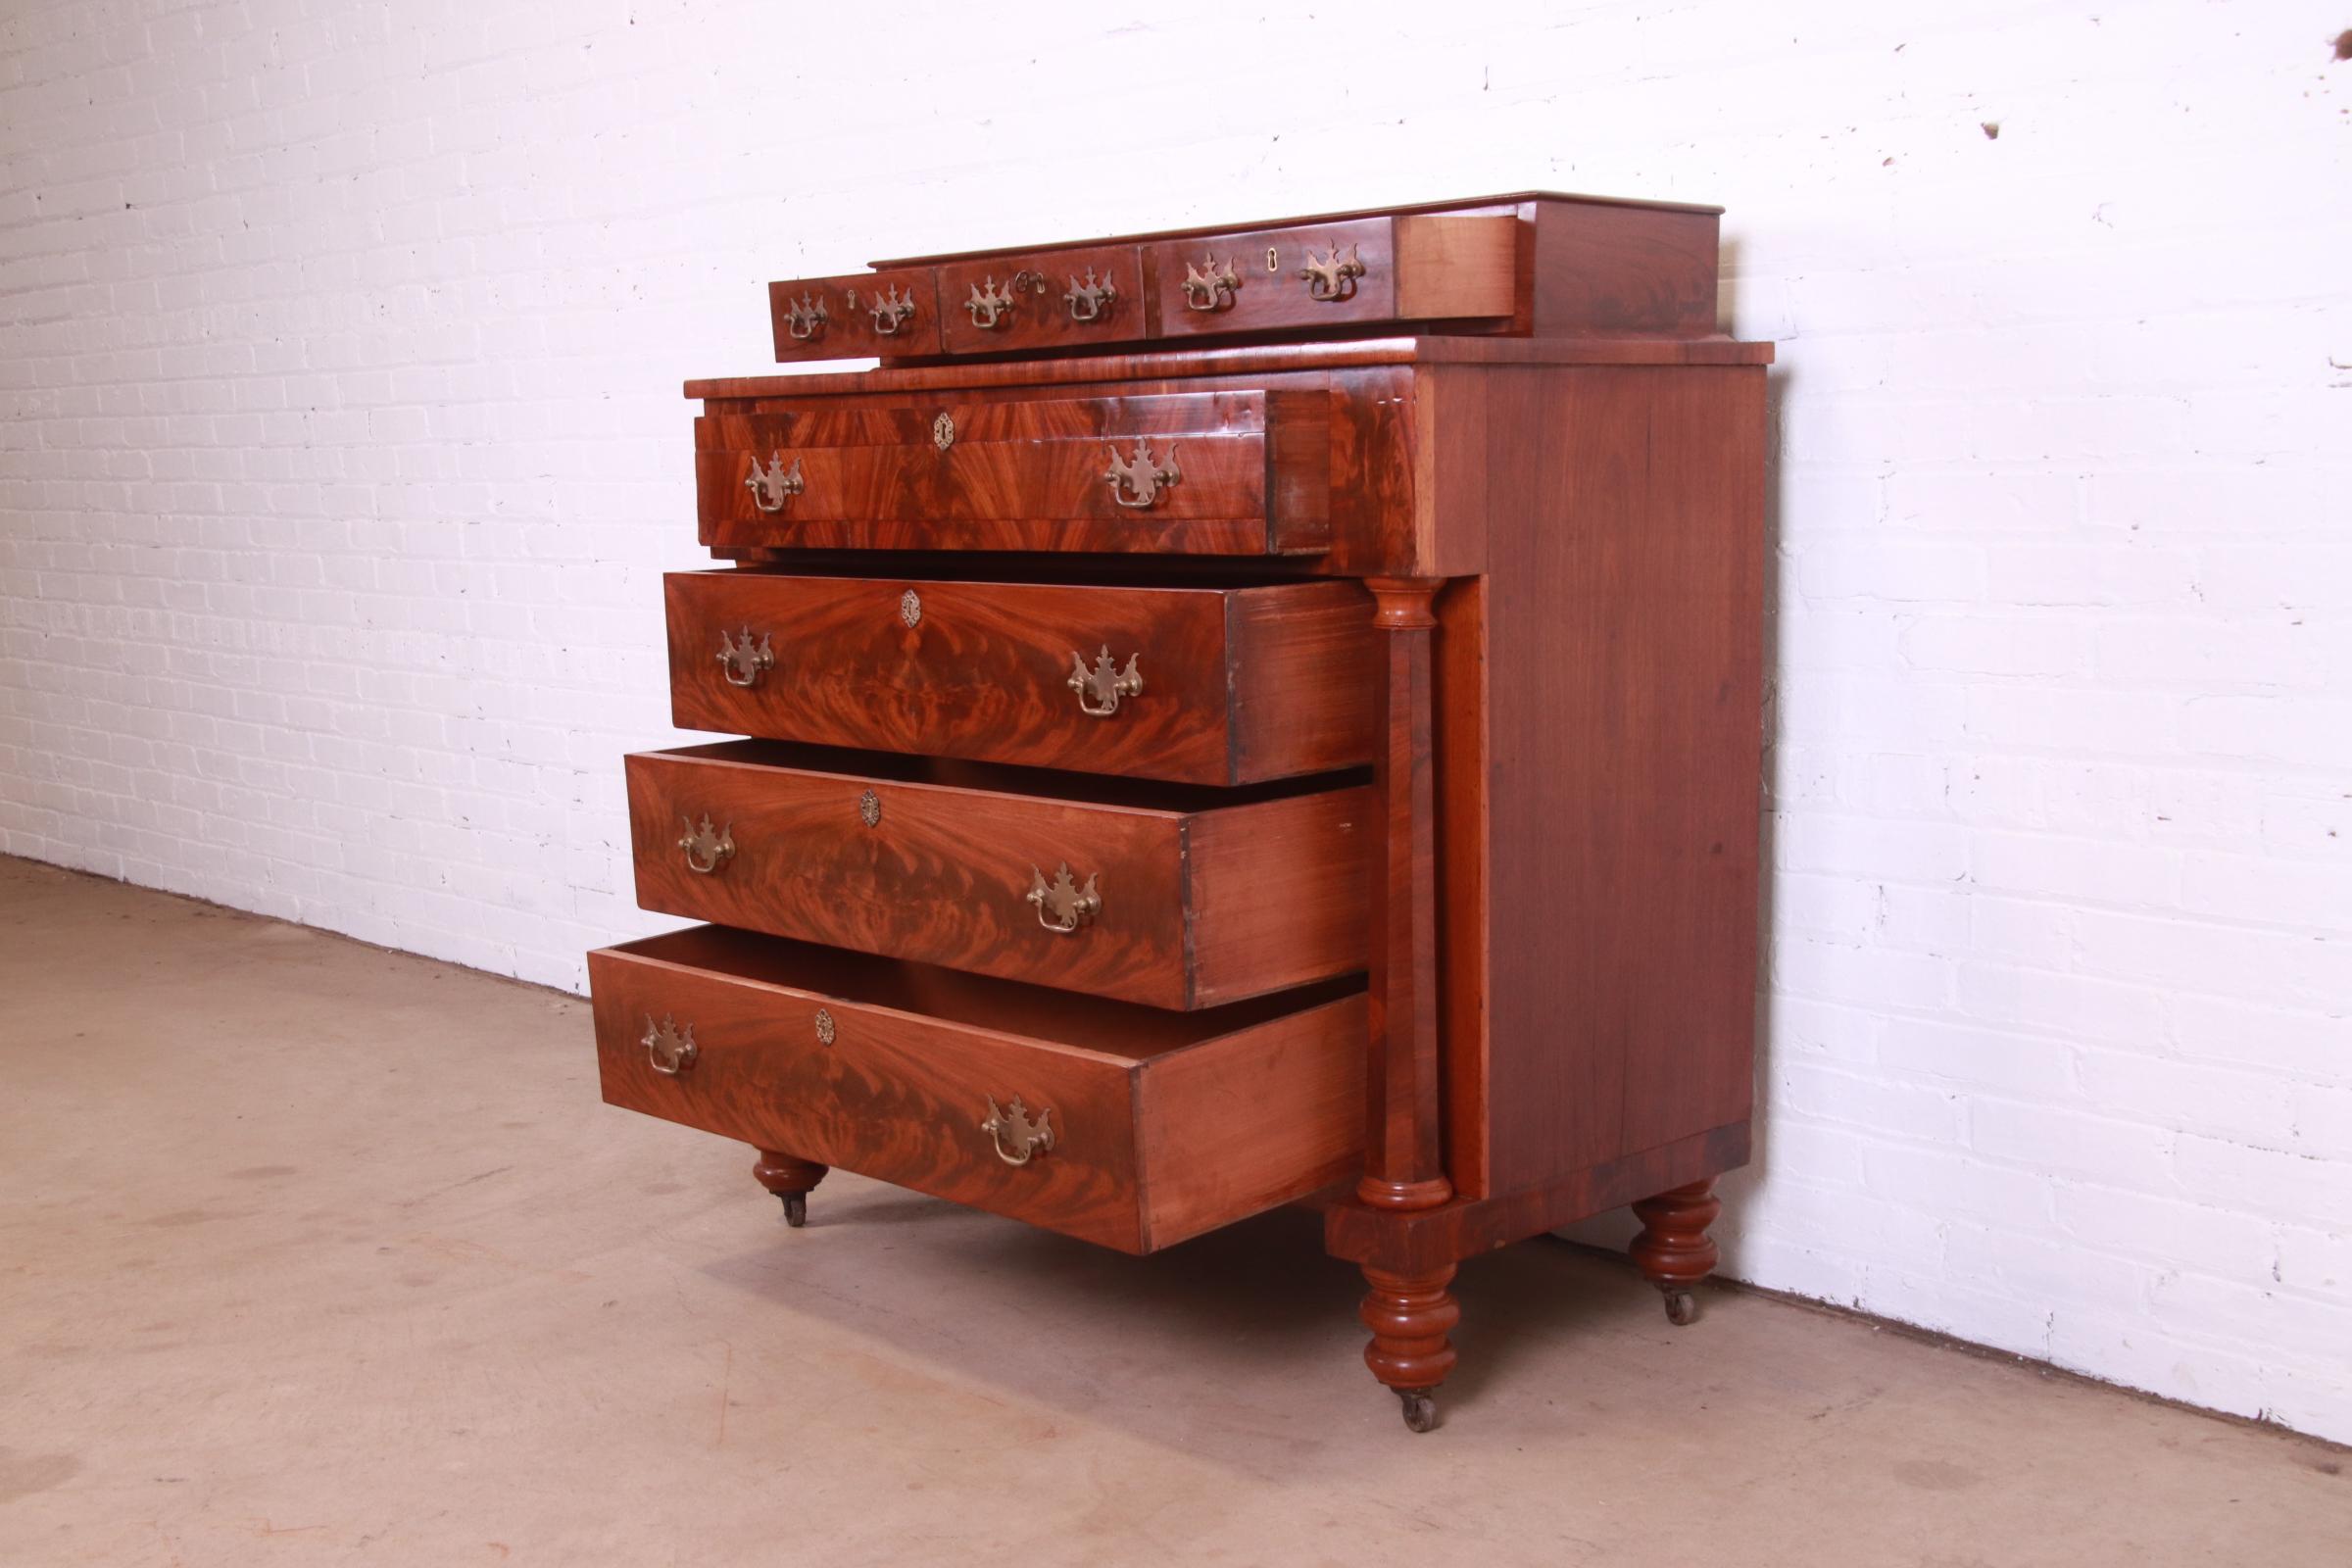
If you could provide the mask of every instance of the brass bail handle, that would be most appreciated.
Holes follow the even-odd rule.
[[[691,818],[682,818],[683,832],[677,843],[691,871],[706,875],[715,872],[736,855],[736,846],[731,835],[731,823],[714,830],[710,816],[705,812],[698,826]]]
[[[655,1071],[667,1076],[677,1076],[692,1067],[699,1055],[699,1048],[694,1037],[694,1027],[690,1022],[680,1029],[672,1015],[664,1014],[658,1022],[648,1013],[641,1043],[647,1050],[650,1064]]]
[[[1123,508],[1140,510],[1152,508],[1182,477],[1176,462],[1176,443],[1171,442],[1164,463],[1154,457],[1146,438],[1139,436],[1134,442],[1132,452],[1123,458],[1115,444],[1108,445],[1108,466],[1102,477],[1111,488],[1115,504]]]
[[[762,514],[781,513],[791,498],[804,492],[805,483],[800,457],[796,456],[787,470],[779,452],[771,452],[770,460],[764,469],[755,453],[745,484],[753,493],[755,505]]]
[[[1319,302],[1343,302],[1352,297],[1356,289],[1356,279],[1364,275],[1365,270],[1356,246],[1349,245],[1347,257],[1342,257],[1336,243],[1326,255],[1318,258],[1309,250],[1298,276],[1306,281],[1310,298]]]
[[[787,302],[787,323],[789,335],[796,340],[808,341],[821,335],[829,319],[827,308],[821,299],[813,299],[805,291],[799,302]]]
[[[1199,264],[1187,262],[1182,290],[1187,308],[1199,312],[1212,313],[1230,309],[1241,280],[1231,259],[1220,262],[1211,253]]]
[[[1090,873],[1082,887],[1077,884],[1069,866],[1063,861],[1051,881],[1033,864],[1033,882],[1024,899],[1036,909],[1040,926],[1058,935],[1070,934],[1093,921],[1102,911],[1102,901],[1099,891],[1099,873]]]
[[[1081,654],[1073,651],[1073,670],[1065,683],[1077,696],[1081,710],[1090,716],[1108,717],[1118,712],[1121,699],[1137,697],[1144,689],[1144,680],[1138,667],[1140,653],[1131,655],[1123,671],[1115,665],[1108,649],[1104,644],[1091,669]]]
[[[752,631],[747,625],[734,635],[721,627],[721,643],[716,657],[728,685],[747,688],[757,686],[764,673],[774,667],[775,660],[768,633],[760,633],[755,646]]]
[[[981,1130],[990,1134],[999,1157],[1010,1166],[1026,1165],[1039,1152],[1052,1151],[1056,1138],[1050,1123],[1051,1108],[1040,1108],[1032,1119],[1020,1097],[1016,1096],[1002,1109],[991,1096],[985,1097],[989,1114],[980,1124]]]
[[[1086,269],[1084,282],[1076,277],[1069,277],[1069,288],[1064,297],[1071,320],[1082,323],[1099,320],[1105,317],[1116,300],[1116,288],[1107,271],[1098,279],[1096,271],[1092,267]]]

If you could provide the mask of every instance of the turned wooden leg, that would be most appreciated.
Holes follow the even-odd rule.
[[[1400,1275],[1366,1266],[1363,1270],[1369,1289],[1358,1315],[1373,1336],[1363,1356],[1373,1374],[1401,1397],[1404,1421],[1414,1432],[1427,1432],[1437,1424],[1434,1392],[1455,1363],[1456,1355],[1447,1335],[1460,1319],[1460,1306],[1446,1289],[1456,1270],[1451,1264],[1427,1274]]]
[[[1632,1206],[1643,1229],[1629,1246],[1629,1254],[1644,1276],[1662,1291],[1669,1321],[1683,1327],[1695,1320],[1697,1311],[1694,1287],[1711,1273],[1718,1259],[1718,1249],[1706,1232],[1720,1211],[1721,1201],[1713,1197],[1711,1177],[1637,1201]]]
[[[806,1225],[807,1196],[828,1173],[828,1166],[784,1153],[760,1150],[753,1172],[760,1184],[781,1199],[788,1226],[798,1228]]]

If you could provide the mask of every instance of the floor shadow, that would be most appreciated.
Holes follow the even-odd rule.
[[[1200,1431],[1232,1424],[1239,1404],[1271,1425],[1306,1406],[1382,1421],[1396,1420],[1396,1408],[1360,1361],[1366,1335],[1354,1315],[1364,1288],[1356,1268],[1323,1253],[1319,1216],[1301,1208],[1276,1210],[1149,1256],[1130,1256],[1005,1219],[860,1182],[822,1207],[812,1199],[808,1228],[791,1232],[777,1218],[772,1241],[705,1265],[710,1277],[773,1305],[782,1320],[804,1315],[870,1341],[893,1356],[990,1384],[1008,1398],[1115,1424],[1133,1436],[1194,1451]],[[1657,1312],[1655,1294],[1624,1267],[1544,1238],[1465,1262],[1454,1287],[1465,1313],[1454,1341],[1462,1358],[1441,1395],[1442,1410],[1469,1414],[1500,1384],[1606,1324],[1622,1331],[1627,1314]]]

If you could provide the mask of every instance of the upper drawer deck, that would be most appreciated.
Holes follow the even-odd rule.
[[[1535,192],[1251,224],[1198,227],[1117,238],[907,258],[881,264],[871,275],[781,280],[769,286],[780,361],[875,355],[905,365],[965,355],[1082,354],[1098,349],[1228,338],[1315,338],[1397,331],[1544,337],[1583,335],[1695,338],[1714,334],[1719,210],[1709,208]],[[877,338],[861,323],[886,297],[910,314],[893,337]],[[866,303],[863,312],[844,308],[851,295]],[[829,321],[815,316],[830,301]]]
[[[1329,546],[1330,398],[1318,392],[1254,390],[950,404],[919,408],[826,399],[790,412],[709,414],[696,421],[698,504],[702,542],[711,547],[1139,552],[1250,556],[1318,552]]]

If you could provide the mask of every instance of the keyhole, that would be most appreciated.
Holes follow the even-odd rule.
[[[1267,271],[1271,274],[1279,271],[1278,252],[1276,247],[1269,246],[1265,253],[1265,264]]]

